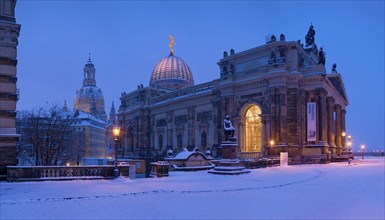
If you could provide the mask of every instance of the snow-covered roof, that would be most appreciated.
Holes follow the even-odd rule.
[[[196,154],[200,154],[206,159],[207,159],[205,155],[197,150],[197,148],[193,148],[195,149],[192,151],[188,151],[188,149],[186,148],[182,148],[184,149],[173,158],[168,158],[170,161],[170,159],[173,160],[187,160],[191,155]]]

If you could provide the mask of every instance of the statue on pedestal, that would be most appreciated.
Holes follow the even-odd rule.
[[[232,124],[230,120],[230,116],[228,115],[227,114],[224,120],[224,132],[226,139],[226,141],[229,141],[230,140],[229,135],[231,138],[234,137],[235,129]]]

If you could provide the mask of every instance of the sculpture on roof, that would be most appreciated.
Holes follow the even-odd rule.
[[[169,44],[170,54],[173,55],[174,54],[174,50],[173,47],[175,43],[175,39],[171,34],[169,37],[171,42]]]
[[[313,45],[315,41],[315,31],[313,26],[311,23],[311,27],[310,25],[308,32],[305,37],[306,45],[306,47]]]
[[[321,46],[319,53],[318,61],[319,59],[318,64],[320,64],[325,65],[326,59],[325,54],[322,47]]]
[[[336,66],[337,68],[337,64],[335,62],[332,66],[332,73],[337,73]]]

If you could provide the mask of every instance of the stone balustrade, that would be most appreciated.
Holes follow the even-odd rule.
[[[110,165],[94,166],[89,166],[7,166],[7,181],[35,181],[54,180],[58,180],[97,179],[110,179],[114,178],[114,165]],[[119,165],[118,168],[119,172],[119,176],[129,177],[129,165]]]
[[[242,159],[258,159],[260,155],[260,152],[237,152],[237,158]]]

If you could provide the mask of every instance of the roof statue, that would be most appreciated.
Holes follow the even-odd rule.
[[[335,62],[332,66],[332,73],[337,73],[336,67],[337,69],[337,65]]]
[[[325,54],[323,50],[323,47],[321,47],[319,53],[318,61],[319,59],[318,64],[326,65],[325,64],[326,60]]]
[[[311,23],[311,27],[310,25],[308,32],[305,37],[306,45],[306,47],[308,47],[314,44],[315,42],[315,32],[314,27]]]
[[[171,56],[172,55],[174,54],[174,50],[173,47],[175,43],[175,38],[171,35],[169,36],[171,41],[169,44],[170,52]]]

